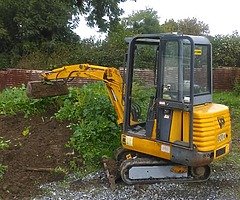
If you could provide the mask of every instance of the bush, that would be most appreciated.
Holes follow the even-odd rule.
[[[236,32],[235,34],[222,36],[223,35],[218,35],[216,36],[211,40],[213,48],[213,61],[214,67],[221,66],[236,67],[240,67],[240,37]]]
[[[64,104],[56,114],[57,119],[64,120],[71,120],[70,129],[73,130],[73,134],[70,140],[69,144],[80,153],[83,157],[87,165],[95,165],[95,166],[99,163],[100,157],[104,155],[111,156],[113,151],[120,145],[120,131],[119,127],[116,122],[117,122],[116,115],[112,106],[106,90],[102,83],[91,83],[93,84],[84,85],[81,89],[75,88],[71,89],[68,97],[64,100]]]

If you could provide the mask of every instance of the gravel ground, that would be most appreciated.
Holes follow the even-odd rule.
[[[108,182],[103,171],[98,171],[100,172],[90,174],[81,179],[76,179],[73,175],[68,177],[64,182],[56,182],[40,186],[45,191],[45,195],[34,198],[33,200],[79,200],[83,199],[104,200],[132,200],[137,199],[146,200],[150,199],[179,200],[191,199],[204,200],[236,200],[240,199],[240,170],[230,165],[224,167],[214,166],[212,174],[209,180],[203,183],[162,183],[147,185],[136,185],[130,186],[123,183],[124,182],[117,183],[117,189],[113,192],[109,187]]]

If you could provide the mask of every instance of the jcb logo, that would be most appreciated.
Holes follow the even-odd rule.
[[[225,121],[224,117],[219,117],[217,118],[220,128],[222,129],[225,125]]]

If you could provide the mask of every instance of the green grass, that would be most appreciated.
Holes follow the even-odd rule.
[[[227,156],[223,158],[220,162],[220,164],[232,164],[240,169],[240,95],[237,94],[239,93],[233,92],[215,92],[214,95],[214,102],[217,103],[223,104],[229,107],[230,108],[232,127],[232,152]]]

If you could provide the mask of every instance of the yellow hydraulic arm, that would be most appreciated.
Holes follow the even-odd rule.
[[[116,112],[118,119],[117,121],[119,125],[123,123],[123,114],[124,110],[123,99],[123,80],[121,75],[119,71],[115,68],[106,67],[86,64],[76,64],[78,65],[74,65],[64,66],[60,68],[55,69],[49,72],[45,72],[41,74],[44,80],[48,81],[65,79],[69,79],[77,77],[103,81],[105,83],[111,102],[113,105]]]

